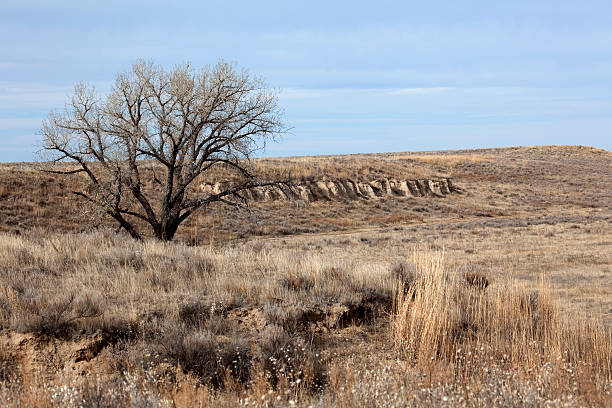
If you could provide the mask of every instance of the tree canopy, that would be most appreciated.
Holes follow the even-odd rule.
[[[140,238],[142,233],[136,226],[136,218],[151,226],[154,236],[163,240],[172,240],[180,224],[196,211],[214,202],[236,203],[245,189],[265,184],[252,173],[249,162],[255,152],[263,148],[268,140],[286,131],[278,101],[278,92],[268,87],[263,80],[224,62],[196,71],[187,63],[167,71],[152,62],[139,61],[128,71],[118,75],[110,92],[101,96],[91,87],[79,82],[64,112],[51,112],[41,127],[43,157],[51,167],[50,171],[63,174],[84,173],[87,179],[87,188],[74,192],[112,218],[133,237]],[[222,191],[205,196],[193,193],[192,184],[203,174],[221,166],[233,175],[234,182]],[[143,186],[153,180],[159,194],[152,193]],[[72,163],[77,166],[67,170],[58,168],[58,163]],[[147,171],[152,162],[160,171]]]

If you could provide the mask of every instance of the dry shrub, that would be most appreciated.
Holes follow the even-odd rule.
[[[306,276],[294,273],[290,273],[289,276],[281,278],[279,281],[280,286],[289,290],[296,291],[308,291],[314,287],[315,281],[313,276]]]
[[[142,371],[135,375],[126,373],[126,375],[95,378],[86,378],[82,381],[56,386],[52,385],[45,387],[45,393],[26,401],[26,406],[65,407],[95,407],[100,408],[123,407],[140,407],[163,408],[170,406],[161,396],[158,381],[151,373]]]
[[[59,295],[50,298],[41,294],[34,294],[28,290],[22,295],[18,301],[20,311],[22,315],[13,317],[13,328],[19,331],[53,335],[59,337],[68,335],[76,326],[77,321],[81,319],[97,317],[103,315],[103,308],[99,300],[87,294],[77,297],[73,294],[63,295]]]
[[[123,248],[119,247],[106,251],[100,258],[101,263],[108,267],[115,268],[119,267],[123,268],[130,267],[136,270],[142,270],[145,266],[145,261],[143,258],[142,253],[133,251],[131,248]]]
[[[246,384],[249,380],[251,375],[252,362],[253,358],[250,346],[246,339],[238,337],[232,337],[229,343],[226,343],[219,353],[219,361],[221,368],[225,370],[226,378],[228,375],[235,381],[237,381],[242,384]]]
[[[0,384],[5,383],[14,382],[19,380],[20,376],[18,365],[13,355],[12,355],[6,350],[0,349]]]
[[[106,364],[111,372],[121,374],[121,373],[134,372],[138,370],[149,370],[155,361],[150,357],[155,354],[149,344],[141,340],[118,339],[115,343],[107,345],[100,353],[100,360]]]
[[[413,286],[407,291],[397,289],[391,328],[391,334],[397,348],[407,352],[424,365],[432,358],[455,362],[459,356],[461,349],[483,349],[492,361],[504,361],[529,372],[535,372],[548,363],[587,364],[591,367],[593,377],[600,380],[609,378],[612,372],[612,336],[601,324],[583,319],[568,319],[558,313],[556,308],[549,298],[541,293],[524,293],[512,288],[501,286],[485,291],[479,289],[483,285],[472,285],[444,267],[441,254],[417,250],[412,257],[416,275]]]
[[[8,328],[12,314],[12,309],[11,302],[7,296],[0,295],[0,329]]]
[[[197,300],[194,300],[184,303],[179,306],[179,320],[189,327],[201,327],[204,325],[205,321],[209,319],[212,313],[214,313],[214,304]]]
[[[258,342],[259,350],[258,360],[265,372],[267,381],[274,387],[293,387],[297,385],[309,389],[316,389],[323,386],[325,379],[324,367],[316,357],[308,344],[300,336],[292,336],[281,327],[276,325],[269,325],[262,334]]]
[[[161,347],[160,353],[178,364],[184,372],[188,372],[193,374],[199,378],[203,383],[217,385],[221,384],[223,373],[219,372],[218,354],[219,345],[213,333],[205,332],[186,333],[179,329],[169,330],[161,336],[159,343]]]
[[[219,302],[205,301],[201,299],[195,299],[182,303],[179,307],[178,313],[180,322],[189,328],[198,328],[208,330],[216,334],[226,332],[230,330],[232,326],[231,322],[225,318],[226,314],[231,310],[244,305],[244,300],[236,296],[232,296],[224,302]]]
[[[323,276],[330,280],[334,280],[344,282],[351,280],[351,276],[348,270],[344,268],[340,267],[332,266],[334,267],[330,267],[323,271]]]
[[[206,331],[187,332],[183,329],[175,328],[167,329],[159,341],[161,355],[177,363],[185,373],[190,373],[197,377],[200,382],[215,387],[220,387],[230,378],[241,383],[249,381],[252,357],[248,342],[244,339],[235,337],[226,342],[220,342],[213,332]]]

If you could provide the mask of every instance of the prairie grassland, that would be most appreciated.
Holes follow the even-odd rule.
[[[194,247],[150,241],[139,243],[111,232],[94,234],[4,235],[0,241],[0,278],[4,293],[0,294],[0,358],[2,362],[0,402],[8,406],[141,406],[310,406],[382,406],[475,405],[544,406],[602,405],[611,403],[612,338],[600,319],[559,308],[549,290],[522,289],[510,278],[494,277],[452,259],[452,253],[420,243],[398,241],[383,234],[333,243],[321,239],[315,244],[257,240],[224,247]]]
[[[254,203],[249,213],[215,206],[187,223],[176,243],[136,242],[112,230],[106,221],[82,217],[87,209],[71,197],[69,181],[38,173],[31,164],[7,164],[0,167],[0,272],[0,406],[312,406],[610,406],[612,402],[612,153],[592,148],[553,146],[445,152],[399,153],[300,158],[261,159],[253,163],[265,172],[306,179],[450,176],[467,193],[438,198],[421,197],[362,200],[315,201],[303,208],[287,203]]]

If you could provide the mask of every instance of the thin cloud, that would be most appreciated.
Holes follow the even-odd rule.
[[[442,87],[416,87],[414,88],[289,88],[283,89],[279,98],[289,100],[298,100],[318,98],[330,98],[357,95],[363,96],[372,95],[384,96],[385,95],[393,95],[397,96],[406,95],[419,95],[440,93],[451,90],[454,88]]]

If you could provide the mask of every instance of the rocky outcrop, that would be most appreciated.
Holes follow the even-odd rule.
[[[463,193],[462,189],[454,185],[450,178],[440,178],[438,179],[409,179],[405,180],[391,179],[382,179],[374,181],[358,181],[346,179],[307,181],[291,185],[283,184],[274,186],[254,187],[242,193],[247,200],[259,202],[270,201],[285,201],[302,200],[306,202],[321,200],[333,201],[338,200],[374,199],[384,197],[442,197],[454,193]],[[201,189],[206,194],[216,194],[231,187],[231,183],[219,182],[212,184],[202,184]]]

